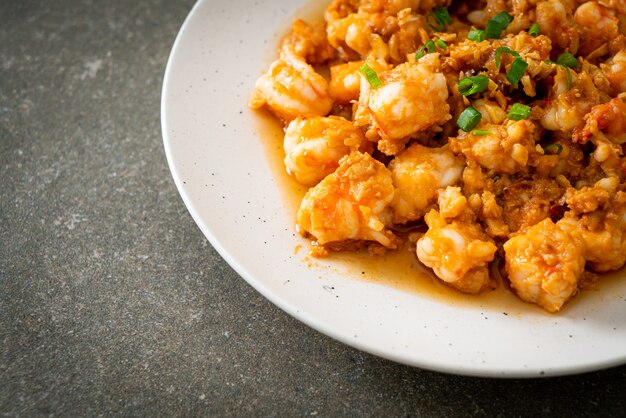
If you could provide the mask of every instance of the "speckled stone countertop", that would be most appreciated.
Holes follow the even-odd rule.
[[[0,336],[0,412],[3,416],[192,415],[367,416],[371,415],[450,416],[571,416],[622,415],[626,409],[626,366],[584,375],[536,380],[499,380],[451,376],[400,365],[351,349],[297,322],[264,299],[231,269],[204,238],[183,205],[169,173],[162,145],[159,116],[160,90],[167,57],[179,28],[194,0],[56,0],[6,0],[0,2]]]

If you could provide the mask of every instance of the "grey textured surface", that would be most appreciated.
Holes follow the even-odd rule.
[[[159,125],[159,96],[166,60],[175,36],[193,0],[60,0],[54,1],[0,0],[0,379],[0,413],[7,416],[178,415],[417,415],[421,416],[622,415],[626,409],[626,366],[580,376],[533,380],[495,380],[452,376],[406,367],[356,351],[315,332],[283,313],[250,288],[216,253],[192,221],[176,191],[165,160]]]

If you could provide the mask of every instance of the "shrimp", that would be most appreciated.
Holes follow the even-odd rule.
[[[613,14],[612,10],[607,8],[595,1],[588,1],[577,8],[574,14],[574,19],[580,27],[582,34],[580,41],[580,53],[584,55],[590,53],[607,42],[616,37],[619,33],[618,27],[619,21]]]
[[[329,43],[326,37],[324,22],[319,21],[309,24],[300,19],[296,19],[293,24],[290,35],[285,38],[283,42],[283,47],[292,48],[295,54],[305,59],[307,63],[314,65],[321,65],[327,62],[333,58],[336,53]]]
[[[615,96],[626,91],[626,51],[619,51],[605,63],[600,65],[602,72],[606,75],[611,87],[611,94]]]
[[[357,151],[345,156],[340,160],[338,169],[308,191],[303,199],[297,215],[298,230],[304,235],[310,234],[315,237],[318,245],[354,240],[374,241],[386,248],[393,249],[397,248],[397,238],[387,228],[391,221],[392,215],[389,206],[393,199],[394,190],[391,173],[384,165],[373,158],[367,153],[361,153]]]
[[[462,153],[470,161],[474,161],[488,170],[495,172],[512,174],[520,171],[527,166],[530,154],[535,153],[535,139],[538,135],[534,123],[529,120],[512,121],[508,120],[505,124],[499,125],[483,123],[479,126],[480,132],[463,132],[456,138],[450,138],[451,148],[455,153]]]
[[[572,138],[574,141],[585,143],[590,140],[594,144],[596,148],[593,154],[594,159],[599,163],[603,171],[609,176],[624,177],[626,166],[622,158],[623,155],[622,144],[626,143],[626,104],[617,97],[608,102],[594,106],[591,110],[585,117],[585,124],[583,128],[579,128],[574,131]]]
[[[626,104],[618,98],[611,99],[611,101],[597,105],[591,108],[590,112],[584,116],[585,124],[583,128],[573,132],[573,141],[581,143],[585,143],[590,139],[600,136],[604,137],[613,143],[620,144],[626,143]]]
[[[364,144],[369,144],[361,131],[350,122],[337,116],[321,117],[298,118],[291,121],[285,132],[284,143],[285,157],[284,162],[288,172],[295,177],[298,182],[304,185],[310,186],[314,185],[331,173],[339,166],[339,160],[352,151],[356,151]]]
[[[418,144],[414,144],[399,153],[389,165],[396,190],[395,196],[391,206],[394,212],[394,223],[403,223],[421,218],[426,212],[428,206],[437,200],[437,190],[456,184],[460,180],[464,165],[455,157],[453,153],[446,149],[429,148]]]
[[[549,312],[557,312],[564,304],[578,292],[578,282],[584,270],[585,262],[584,253],[586,244],[578,232],[554,223],[549,219],[545,219],[524,232],[511,238],[504,244],[505,258],[505,267],[512,287],[520,298],[524,301],[537,304]]]
[[[593,187],[584,187],[571,193],[567,200],[568,205],[572,208],[558,224],[571,230],[575,230],[581,234],[586,246],[585,258],[590,268],[597,272],[604,272],[620,269],[626,262],[626,193],[617,190],[620,182],[614,177],[609,177],[597,182]]]
[[[606,100],[606,96],[595,87],[593,81],[587,73],[583,72],[579,74],[574,71],[557,65],[557,72],[552,90],[547,100],[547,106],[544,114],[541,119],[541,123],[543,127],[549,130],[570,133],[575,129],[581,127],[583,123],[583,117],[593,106]]]
[[[442,281],[462,292],[474,294],[484,290],[490,283],[488,267],[488,263],[493,260],[497,247],[484,233],[476,223],[457,220],[447,221],[437,210],[431,210],[424,218],[430,228],[423,237],[419,239],[416,245],[417,257],[422,263],[431,268]]]
[[[418,63],[410,62],[399,65],[393,69],[379,74],[382,84],[376,88],[372,88],[366,83],[361,83],[361,94],[359,100],[360,109],[356,112],[369,113],[371,123],[378,132],[381,138],[377,148],[387,155],[394,155],[402,149],[411,135],[425,130],[434,125],[442,124],[451,119],[450,108],[447,102],[448,90],[445,76],[439,72],[439,57],[436,52],[425,56]],[[358,116],[354,118],[359,121]]]
[[[353,61],[343,64],[334,65],[330,67],[331,80],[329,86],[329,94],[337,103],[346,104],[359,99],[361,78],[358,71],[363,64],[363,61]]]
[[[267,73],[263,75],[257,80],[253,94],[248,103],[250,107],[256,109],[267,105],[271,111],[284,121],[288,122],[299,116],[326,116],[332,108],[332,100],[328,93],[328,82],[300,57],[288,48],[281,53],[281,58],[273,63]]]
[[[417,50],[420,45],[428,41],[430,37],[427,31],[427,22],[423,15],[412,14],[410,9],[406,8],[398,13],[398,28],[390,37],[388,43],[390,57],[395,64],[399,64],[406,61],[408,54],[413,53]]]
[[[353,13],[346,17],[327,22],[326,32],[328,40],[332,47],[337,48],[341,48],[345,45],[358,54],[361,58],[365,58],[372,49],[370,38],[374,33],[372,26],[369,21],[370,15],[362,13]]]
[[[535,14],[536,16],[536,22],[540,25],[542,34],[546,35],[552,40],[552,44],[555,49],[569,49],[571,53],[576,53],[579,45],[579,32],[574,26],[574,21],[571,7],[565,7],[569,0],[542,0],[537,3]]]
[[[484,8],[471,11],[467,16],[467,18],[472,24],[484,27],[489,19],[494,16],[498,13],[506,9],[506,3],[502,0],[487,0]]]

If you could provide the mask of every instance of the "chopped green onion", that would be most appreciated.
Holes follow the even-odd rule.
[[[486,39],[486,35],[484,30],[470,30],[468,34],[468,39],[475,42],[481,42],[485,40]]]
[[[461,129],[466,132],[470,131],[477,126],[480,121],[481,121],[482,117],[481,113],[471,106],[468,106],[460,115],[457,121],[457,126]]]
[[[574,69],[578,67],[579,63],[575,56],[573,54],[569,53],[561,53],[557,59],[556,63],[560,65]]]
[[[459,81],[458,86],[459,93],[465,96],[468,96],[485,91],[489,83],[489,77],[481,74],[476,76],[466,78]]]
[[[567,78],[567,89],[570,90],[571,90],[572,84],[572,76],[569,68],[565,66],[562,67],[565,69]]]
[[[472,133],[473,135],[480,136],[489,135],[493,133],[491,131],[481,130],[473,130]]]
[[[543,61],[549,64],[553,64],[561,66],[565,70],[567,78],[567,89],[570,90],[572,86],[572,76],[569,67],[564,64],[550,60]]]
[[[435,48],[435,44],[433,40],[428,40],[423,46],[419,48],[416,54],[416,61],[423,57],[425,55],[424,52],[425,48],[428,52],[428,53],[432,53],[433,52]]]
[[[380,86],[382,83],[375,70],[371,68],[368,64],[364,64],[359,68],[359,72],[363,74],[372,88],[376,88]]]
[[[506,75],[507,80],[511,83],[512,86],[517,87],[518,82],[519,82],[528,66],[528,64],[521,58],[517,57],[513,62]]]
[[[561,144],[555,143],[551,143],[553,144],[549,144],[544,147],[543,146],[544,152],[545,154],[550,155],[559,155],[563,151],[563,147]]]
[[[439,46],[441,49],[446,50],[447,48],[447,44],[441,39],[437,39],[435,42],[437,46]]]
[[[496,22],[500,24],[505,28],[513,21],[513,16],[506,12],[501,12],[497,14],[491,19],[489,20]]]
[[[495,16],[487,22],[485,29],[486,37],[488,39],[496,39],[500,38],[501,32],[508,27],[509,24],[513,21],[513,17],[509,13],[505,12],[500,12]]]
[[[531,36],[536,37],[540,35],[541,33],[541,28],[539,24],[538,23],[534,23],[529,29],[528,32]]]
[[[495,59],[496,67],[499,68],[500,66],[500,57],[502,53],[507,53],[516,57],[520,57],[519,53],[507,47],[503,46],[496,49],[495,55]]]
[[[518,103],[514,103],[506,116],[511,120],[517,120],[515,121],[526,119],[530,116],[531,112],[531,107],[529,106]]]
[[[446,24],[452,24],[452,20],[446,8],[437,5],[434,9],[434,13],[429,14],[427,18],[427,23],[434,31],[438,32],[442,32],[445,28]],[[434,18],[435,22],[431,24],[431,18]]]

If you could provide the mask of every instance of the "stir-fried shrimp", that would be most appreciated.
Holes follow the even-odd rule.
[[[369,114],[371,123],[376,129],[381,138],[378,149],[389,155],[394,155],[403,148],[411,135],[421,132],[434,125],[443,123],[450,119],[449,106],[447,102],[448,90],[445,77],[437,71],[439,64],[437,54],[432,54],[416,63],[407,62],[380,74],[382,85],[375,89],[368,88],[362,89],[359,104]]]
[[[483,9],[478,9],[468,12],[467,19],[473,24],[482,27],[486,26],[488,20],[498,13],[505,9],[505,4],[503,0],[486,0]]]
[[[343,64],[334,65],[330,67],[330,74],[331,78],[329,86],[329,94],[337,104],[347,104],[358,99],[360,92],[361,77],[358,70],[363,65],[363,61],[354,61]]]
[[[290,36],[286,37],[283,43],[283,48],[291,48],[295,54],[305,59],[306,62],[313,65],[321,65],[327,62],[333,58],[336,51],[332,48],[325,35],[325,26],[323,22],[317,21],[310,25],[301,19],[296,19],[293,24]]]
[[[519,171],[527,166],[530,154],[536,152],[535,148],[536,126],[528,120],[508,121],[505,125],[486,124],[480,125],[480,131],[464,132],[457,139],[451,138],[450,140],[453,151],[463,154],[467,158],[477,162],[486,169],[495,172],[512,174]]]
[[[557,73],[554,79],[553,89],[547,100],[548,105],[542,118],[541,123],[543,127],[549,130],[557,131],[558,130],[569,133],[583,124],[583,118],[593,106],[603,101],[604,96],[595,86],[592,79],[585,73],[577,73],[561,66],[557,66]]]
[[[622,159],[623,153],[623,149],[622,144],[626,143],[626,104],[619,99],[615,98],[609,102],[594,106],[585,117],[585,124],[583,128],[575,131],[572,137],[573,140],[583,143],[590,141],[594,144],[596,148],[592,155],[607,176],[614,176],[620,178],[626,177],[626,162]]]
[[[626,196],[623,191],[617,191],[619,180],[613,177],[601,180],[592,187],[585,187],[579,190],[571,190],[567,202],[572,209],[559,223],[570,230],[574,230],[581,234],[585,243],[586,250],[584,254],[588,266],[593,270],[599,272],[609,271],[620,268],[626,261],[626,200]]]
[[[389,206],[395,194],[390,171],[381,163],[372,158],[368,153],[355,152],[341,159],[338,169],[308,191],[303,200],[297,215],[297,221],[301,233],[313,235],[319,245],[350,240],[374,241],[387,248],[395,248],[397,243],[395,236],[387,229],[391,216]]]
[[[287,169],[301,184],[311,186],[316,184],[325,177],[335,171],[339,164],[340,159],[351,152],[368,145],[362,132],[351,123],[343,118],[335,116],[323,117],[297,118],[290,123],[285,131],[284,146],[286,156],[284,161]]]
[[[574,15],[574,19],[581,29],[580,48],[580,53],[585,55],[590,53],[598,48],[618,35],[619,31],[618,27],[619,23],[612,10],[595,1],[588,1],[577,8]]]
[[[429,227],[428,231],[417,243],[416,251],[419,260],[424,264],[432,268],[437,276],[446,283],[459,290],[466,293],[478,293],[490,284],[488,263],[493,260],[497,248],[476,223],[452,220],[449,224],[437,211],[433,210],[425,216],[425,220]]]
[[[257,80],[254,92],[248,104],[253,108],[259,108],[265,105],[282,120],[289,121],[299,116],[325,116],[330,112],[332,105],[332,100],[328,94],[328,83],[321,75],[317,74],[308,63],[288,49],[283,52],[280,59],[274,62],[267,73]]]
[[[589,140],[600,137],[605,138],[616,144],[621,144],[626,143],[626,104],[621,99],[616,98],[611,101],[594,106],[584,117],[585,123],[584,127],[574,134],[573,139],[578,142],[585,143]]]
[[[604,64],[601,64],[600,67],[605,74],[610,83],[611,89],[611,93],[616,96],[620,93],[626,92],[626,51],[620,50]]]
[[[398,14],[397,24],[398,28],[390,37],[388,42],[389,48],[389,57],[393,63],[398,64],[406,61],[407,55],[415,51],[418,47],[429,39],[426,20],[423,16],[412,13],[410,8],[402,9]]]
[[[371,22],[369,20],[369,15],[357,14],[351,14],[344,18],[335,20],[328,24],[327,29],[328,40],[333,47],[338,48],[348,48],[362,58],[366,57],[372,49],[371,40],[373,33]]]
[[[551,39],[554,46],[562,50],[568,49],[576,54],[578,48],[580,35],[579,31],[574,28],[574,19],[573,12],[571,8],[571,0],[541,0],[537,2],[535,13],[536,21],[541,26],[541,31]]]
[[[408,247],[421,263],[431,268],[442,281],[465,293],[479,293],[496,287],[513,290],[521,299],[554,313],[581,290],[591,288],[589,277],[624,267],[626,261],[626,0],[483,0],[465,3],[454,0],[332,0],[324,13],[324,22],[309,23],[297,19],[281,44],[281,56],[257,82],[249,106],[266,108],[283,120],[285,169],[300,183],[309,187],[297,215],[298,230],[312,241],[311,255],[321,257],[338,251],[367,250],[373,255]],[[497,266],[504,255],[504,270]]]
[[[585,261],[584,257],[585,245],[581,236],[574,231],[571,232],[547,218],[530,228],[524,233],[513,237],[504,244],[505,256],[505,266],[511,285],[521,299],[530,302],[538,304],[551,313],[558,311],[564,303],[578,292],[578,281],[584,269]]]
[[[422,218],[429,206],[436,201],[438,190],[455,184],[460,180],[463,168],[462,164],[449,150],[424,147],[420,144],[415,144],[399,153],[389,165],[391,171],[396,192],[392,205],[394,213],[394,223],[404,223]]]

